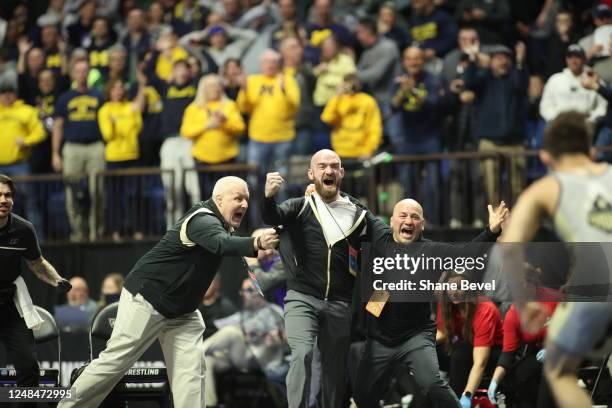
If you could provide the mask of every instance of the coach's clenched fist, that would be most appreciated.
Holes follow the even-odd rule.
[[[260,235],[258,235],[254,242],[254,246],[257,250],[261,250],[272,249],[276,248],[279,242],[279,239],[275,229],[269,228],[263,231]]]
[[[265,192],[265,197],[268,198],[275,196],[280,188],[284,181],[280,173],[276,172],[267,173],[266,177]]]

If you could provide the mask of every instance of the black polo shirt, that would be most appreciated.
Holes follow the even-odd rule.
[[[13,282],[21,273],[21,262],[22,258],[29,260],[35,260],[41,257],[41,252],[35,230],[32,224],[25,219],[15,214],[10,214],[8,222],[3,228],[0,228],[0,286],[7,286]]]

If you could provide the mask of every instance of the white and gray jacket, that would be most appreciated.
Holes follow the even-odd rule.
[[[547,82],[544,88],[543,95],[540,104],[540,114],[547,122],[553,119],[560,113],[565,111],[574,110],[587,114],[589,121],[594,122],[606,114],[607,104],[606,100],[595,91],[586,89],[581,86],[581,76],[576,76],[566,67],[562,72],[552,75]]]

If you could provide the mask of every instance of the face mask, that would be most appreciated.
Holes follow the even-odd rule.
[[[109,295],[104,295],[104,299],[107,305],[108,304],[118,302],[120,297],[120,294],[113,294]]]

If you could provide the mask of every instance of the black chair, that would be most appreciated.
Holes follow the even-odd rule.
[[[61,341],[59,328],[53,316],[45,309],[39,306],[34,306],[43,320],[41,327],[33,332],[36,344],[40,344],[50,342],[55,340],[57,343],[58,369],[47,369],[41,370],[40,381],[40,385],[50,385],[57,388],[60,384],[61,358]]]
[[[40,327],[33,331],[35,342],[37,345],[53,341],[57,341],[58,369],[41,369],[39,383],[42,386],[47,386],[58,387],[60,383],[61,353],[61,345],[60,332],[54,317],[45,309],[39,306],[34,306],[36,310],[43,320]],[[0,369],[0,386],[16,386],[16,373],[14,369]]]
[[[94,354],[94,338],[106,342],[111,337],[118,309],[119,303],[115,302],[108,305],[99,311],[98,311],[93,320],[89,333],[90,361],[97,357],[101,350],[97,350]]]
[[[157,402],[159,407],[170,407],[170,390],[166,368],[132,368],[128,370],[106,399],[103,406],[123,404],[128,401],[142,401]],[[104,346],[97,343],[105,343],[110,339],[117,314],[119,303],[115,302],[101,309],[93,319],[89,335],[90,361],[97,357]],[[71,378],[75,379],[75,372],[80,369],[75,369]]]

